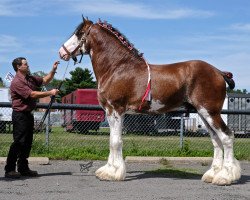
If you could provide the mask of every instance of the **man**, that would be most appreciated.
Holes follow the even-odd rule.
[[[59,61],[55,62],[52,69],[49,74],[43,77],[34,76],[30,75],[29,66],[27,60],[23,57],[19,57],[14,59],[12,63],[13,67],[16,72],[16,74],[10,85],[10,90],[12,101],[12,107],[13,111],[12,115],[13,131],[13,138],[14,140],[10,147],[8,155],[6,162],[5,171],[5,177],[10,178],[20,178],[20,176],[29,176],[33,177],[38,175],[37,171],[33,171],[29,169],[28,163],[28,159],[30,152],[33,138],[34,118],[32,111],[36,106],[36,99],[58,94],[59,90],[55,89],[48,91],[38,91],[40,86],[48,84],[53,78],[56,72]],[[17,172],[16,169],[16,163],[17,165]]]

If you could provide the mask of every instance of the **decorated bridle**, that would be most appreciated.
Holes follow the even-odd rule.
[[[71,52],[66,48],[64,44],[63,43],[62,47],[65,51],[67,55],[68,55],[74,60],[74,64],[81,63],[83,56],[84,55],[81,49],[81,46],[82,48],[84,42],[86,42],[86,39],[89,34],[93,24],[92,23],[86,32],[83,32],[83,34],[81,38],[79,43],[75,49]],[[73,55],[80,49],[81,57],[79,62],[77,62],[77,57]],[[84,18],[83,16],[83,20],[85,20]]]

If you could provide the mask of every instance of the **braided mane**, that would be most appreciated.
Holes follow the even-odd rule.
[[[103,22],[99,19],[97,23],[98,25],[112,33],[121,43],[131,51],[134,55],[140,57],[138,58],[142,58],[143,57],[143,53],[140,53],[138,49],[135,48],[133,44],[129,42],[129,41],[119,30],[115,28],[110,24],[105,21]]]

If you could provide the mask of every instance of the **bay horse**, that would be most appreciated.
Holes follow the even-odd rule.
[[[204,122],[210,134],[214,150],[213,161],[209,170],[202,176],[202,180],[207,183],[212,183],[218,185],[228,185],[241,178],[241,170],[239,162],[234,158],[233,145],[234,135],[229,129],[223,121],[220,115],[226,93],[226,81],[230,88],[234,88],[234,83],[231,73],[223,72],[211,65],[203,61],[195,60],[170,64],[165,64],[159,65],[147,63],[142,55],[128,40],[123,34],[106,22],[99,21],[95,23],[84,17],[82,21],[72,35],[62,46],[59,50],[59,57],[67,62],[71,58],[75,59],[79,54],[89,54],[92,63],[93,69],[98,85],[98,99],[100,104],[106,112],[107,119],[110,126],[110,150],[107,164],[98,169],[95,173],[98,178],[102,180],[125,180],[126,168],[122,152],[122,131],[124,115],[129,112],[142,113],[164,113],[173,111],[182,106],[191,107],[195,109]]]

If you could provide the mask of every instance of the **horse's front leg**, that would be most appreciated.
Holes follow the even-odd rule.
[[[118,181],[126,179],[125,178],[126,172],[126,168],[122,153],[122,139],[121,135],[122,133],[123,115],[119,115],[116,111],[114,111],[109,115],[107,117],[110,127],[110,151],[107,164],[97,170],[95,174],[101,180],[114,180]]]

